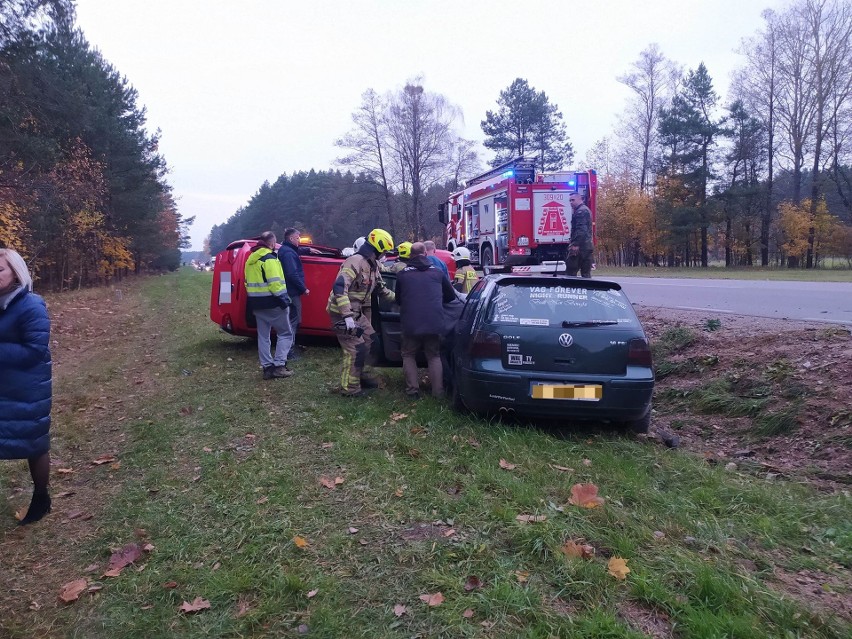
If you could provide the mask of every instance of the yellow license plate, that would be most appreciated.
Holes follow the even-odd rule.
[[[532,398],[537,399],[573,400],[586,401],[599,401],[602,397],[602,385],[575,385],[553,384],[532,384]]]

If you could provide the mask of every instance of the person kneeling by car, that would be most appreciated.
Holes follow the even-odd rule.
[[[281,264],[275,251],[276,237],[272,231],[266,231],[260,235],[258,244],[253,248],[245,266],[245,280],[248,310],[254,314],[257,324],[259,361],[262,367],[264,380],[288,377],[294,373],[286,367],[288,354],[293,344],[293,336],[289,316],[289,306],[291,301],[287,293]],[[277,343],[274,356],[271,352],[271,332],[274,327],[277,335]]]
[[[433,397],[443,397],[443,375],[440,348],[445,320],[443,304],[456,299],[456,292],[445,275],[427,258],[425,244],[418,242],[412,245],[408,266],[397,274],[396,300],[400,307],[402,338],[401,348],[406,389],[406,395],[412,398],[419,398],[419,381],[416,356],[419,349],[423,348],[427,361]]]

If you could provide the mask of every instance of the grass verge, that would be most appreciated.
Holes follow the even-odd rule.
[[[655,636],[717,637],[846,637],[851,625],[825,597],[799,596],[782,577],[805,569],[820,578],[819,589],[848,598],[851,539],[848,496],[819,494],[802,485],[761,481],[707,466],[699,459],[612,431],[559,425],[543,428],[498,423],[452,412],[446,404],[429,399],[406,402],[399,370],[384,371],[385,387],[359,403],[332,395],[340,357],[335,345],[312,345],[290,379],[261,382],[254,343],[219,334],[206,317],[210,275],[186,271],[144,281],[138,323],[127,337],[140,357],[131,362],[82,363],[74,388],[81,409],[94,401],[117,407],[108,432],[89,424],[73,445],[63,422],[62,448],[112,435],[121,466],[97,475],[111,491],[97,517],[98,527],[74,538],[68,561],[80,577],[91,563],[100,566],[88,579],[100,588],[69,607],[15,612],[0,623],[9,636],[28,636],[39,626],[43,636],[114,637],[273,637],[305,634],[318,637],[643,637],[654,627]],[[137,539],[154,548],[117,578],[99,577],[112,550]],[[598,508],[579,508],[568,503],[575,483],[595,483],[607,502]],[[581,540],[595,550],[590,559],[569,558],[561,549],[567,540]],[[609,559],[625,558],[631,571],[623,581],[608,573]],[[210,609],[191,616],[177,610],[198,596],[210,602]],[[95,399],[84,392],[89,375],[102,381]],[[419,597],[441,592],[444,602],[431,607]],[[519,514],[545,518],[537,523],[521,523]]]

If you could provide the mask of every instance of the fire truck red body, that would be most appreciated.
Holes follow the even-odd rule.
[[[547,260],[565,260],[570,239],[571,207],[568,200],[571,193],[581,193],[591,212],[594,238],[597,186],[596,171],[537,173],[533,160],[520,157],[470,180],[464,190],[451,194],[447,202],[441,205],[439,215],[441,222],[446,224],[447,249],[451,251],[460,245],[470,249],[472,262],[480,265],[537,263]]]

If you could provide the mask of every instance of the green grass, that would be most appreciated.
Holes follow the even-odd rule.
[[[852,540],[848,496],[821,494],[799,484],[766,481],[708,466],[700,459],[613,431],[563,424],[540,428],[495,422],[452,412],[447,404],[429,398],[413,403],[405,400],[399,369],[382,371],[387,386],[360,403],[332,395],[340,358],[336,345],[312,345],[290,379],[261,382],[254,342],[220,334],[206,316],[210,275],[186,271],[145,281],[142,293],[148,313],[139,319],[140,362],[133,364],[155,380],[147,393],[127,398],[121,469],[113,475],[122,486],[99,519],[98,534],[79,545],[79,567],[108,559],[109,549],[131,541],[140,527],[154,546],[141,573],[131,568],[59,619],[71,637],[293,637],[304,624],[312,637],[643,637],[625,618],[625,604],[663,616],[679,637],[845,637],[851,626],[783,593],[772,575],[775,569],[791,570],[805,561],[828,574],[848,568]],[[607,504],[584,510],[568,504],[573,483],[596,483]],[[593,560],[567,559],[559,550],[564,541],[580,537],[597,549]],[[631,572],[623,582],[607,574],[607,560],[614,555],[628,559]],[[198,596],[210,600],[211,609],[190,617],[178,613],[179,605]],[[445,603],[429,608],[418,596],[442,591]],[[547,520],[533,525],[517,522],[517,514],[546,514]],[[322,475],[345,479],[333,492],[318,483]],[[467,592],[463,584],[473,574],[483,587]],[[690,341],[682,333],[667,340],[673,346]],[[303,550],[293,543],[296,534],[310,542]],[[501,458],[518,466],[511,472],[499,467]],[[394,616],[395,604],[406,605],[407,615]],[[754,573],[741,568],[747,560],[759,567]]]

